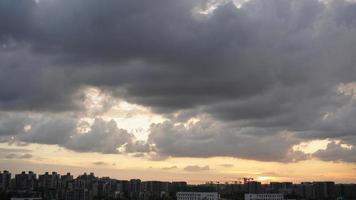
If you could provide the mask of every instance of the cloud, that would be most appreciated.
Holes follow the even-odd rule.
[[[135,153],[132,155],[133,157],[142,158],[146,156],[144,153],[143,153]]]
[[[222,165],[218,165],[220,166],[228,168],[234,167],[234,165],[232,164],[220,164]]]
[[[0,116],[0,136],[8,136],[15,135],[23,131],[24,127],[26,123],[26,117],[24,116],[20,116],[15,114],[1,113]]]
[[[56,144],[79,152],[122,153],[155,153],[156,159],[170,156],[195,157],[228,156],[267,161],[295,161],[307,159],[308,155],[290,150],[292,146],[303,141],[332,138],[355,146],[355,99],[350,95],[338,92],[338,85],[354,83],[356,79],[355,55],[356,43],[355,3],[342,0],[325,3],[315,0],[250,0],[238,9],[231,1],[217,6],[215,10],[207,15],[196,13],[197,7],[206,8],[207,1],[173,0],[142,1],[136,0],[108,0],[104,2],[93,0],[60,0],[35,2],[31,0],[2,0],[0,4],[0,21],[3,25],[0,32],[0,141],[20,141],[29,143]],[[116,127],[115,122],[105,122],[98,118],[84,135],[76,130],[80,118],[87,113],[85,87],[100,88],[113,97],[119,97],[127,101],[145,106],[168,118],[168,122],[152,125],[148,143],[138,141],[127,131]],[[174,125],[186,121],[193,117],[202,118],[200,122],[188,127]],[[353,161],[345,150],[339,149],[342,153],[334,153],[337,160]],[[108,111],[112,102],[108,101],[102,109]],[[100,112],[94,111],[91,117],[100,118]],[[30,124],[32,129],[25,129]]]
[[[29,159],[33,157],[32,154],[27,154],[29,153],[25,154],[24,154],[18,157],[20,159]]]
[[[265,172],[258,174],[259,176],[272,177],[282,177],[282,175],[278,173],[274,172]]]
[[[210,170],[210,167],[208,165],[204,166],[194,165],[190,165],[188,166],[187,166],[183,169],[186,171],[193,172],[206,171]]]
[[[10,152],[13,153],[11,152],[18,153],[24,153],[31,152],[31,150],[19,148],[10,148],[12,149],[4,148],[0,148],[0,152],[2,153],[6,153]]]
[[[151,152],[153,150],[151,145],[148,143],[144,141],[135,141],[133,142],[127,143],[125,146],[125,151],[129,153],[131,152],[140,153],[144,153]]]
[[[8,159],[13,159],[17,157],[17,155],[13,153],[9,154],[4,157]]]
[[[29,159],[33,157],[32,154],[27,153],[25,154],[19,154],[11,153],[5,156],[6,159]]]
[[[328,144],[326,149],[324,150],[319,150],[312,155],[324,161],[334,161],[349,162],[356,163],[356,150],[355,146],[352,146],[341,143],[332,142]]]
[[[163,167],[160,169],[166,170],[170,170],[179,168],[176,166],[171,166],[169,167]]]
[[[21,141],[33,143],[48,144],[57,144],[62,145],[67,142],[70,138],[76,134],[76,123],[77,123],[76,119],[67,116],[59,115],[49,116],[51,115],[45,115],[43,116],[28,118],[29,130],[27,131],[20,132],[20,135],[17,136],[17,139]]]
[[[108,163],[100,161],[96,161],[98,162],[93,162],[94,166],[95,165],[101,166],[108,165]]]
[[[12,19],[11,25],[3,30],[4,45],[8,47],[3,50],[6,72],[4,76],[2,107],[6,109],[44,109],[59,110],[74,109],[79,106],[74,100],[81,85],[105,86],[112,89],[123,88],[127,91],[126,98],[132,101],[154,107],[158,112],[170,111],[226,101],[236,101],[270,92],[275,87],[281,84],[293,88],[299,85],[313,84],[312,89],[317,89],[320,83],[311,73],[324,68],[320,76],[329,80],[328,84],[338,83],[342,77],[337,72],[332,79],[329,74],[336,70],[316,58],[326,54],[321,49],[327,40],[331,46],[338,42],[355,42],[346,32],[338,32],[337,26],[327,25],[323,23],[333,13],[335,23],[351,23],[341,12],[352,10],[351,6],[342,4],[328,7],[317,1],[286,1],[276,0],[268,2],[257,0],[248,2],[239,10],[231,3],[219,6],[209,18],[196,19],[191,11],[199,4],[191,1],[159,1],[142,4],[138,1],[118,1],[111,0],[99,3],[93,0],[84,4],[82,0],[41,2],[37,4],[20,1],[15,2],[7,0],[1,8],[5,19]],[[333,54],[339,61],[350,56],[351,45],[340,54]],[[344,71],[353,70],[343,61],[339,66]],[[273,110],[260,113],[270,116],[275,114]],[[15,62],[21,51],[25,59]],[[16,85],[9,77],[18,76]],[[324,37],[336,37],[341,39],[331,41]],[[333,31],[331,36],[325,35],[328,31]],[[26,27],[21,19],[26,17]],[[15,69],[6,67],[16,65]],[[330,49],[336,53],[339,49]],[[19,88],[27,88],[26,92]],[[80,33],[81,37],[74,37]]]
[[[131,142],[133,136],[123,129],[119,129],[116,124],[113,120],[106,122],[101,119],[95,119],[90,131],[82,134],[77,134],[72,136],[64,145],[66,148],[81,152],[88,152],[113,153],[120,153],[119,148],[130,142]]]
[[[290,149],[294,144],[298,144],[299,140],[294,137],[292,133],[286,132],[278,132],[278,129],[273,129],[243,128],[230,126],[208,118],[187,127],[183,125],[175,125],[175,122],[165,122],[161,124],[156,124],[151,127],[151,134],[149,138],[149,142],[154,143],[156,151],[162,155],[177,157],[202,157],[227,156],[267,161],[278,161],[282,162],[291,161],[296,161],[306,159],[306,155],[301,152],[295,152]]]
[[[28,159],[32,158],[31,150],[20,148],[0,148],[0,156],[7,159]]]
[[[100,118],[95,118],[92,124],[86,124],[88,130],[84,132],[81,132],[78,127],[81,121],[76,115],[66,113],[58,114],[33,114],[29,115],[18,112],[16,118],[26,122],[17,125],[12,137],[4,137],[4,142],[16,143],[15,144],[24,142],[28,143],[49,144],[58,145],[79,152],[95,152],[112,154],[121,153],[139,152],[150,151],[150,146],[148,144],[135,140],[134,136],[123,129],[119,129],[115,121],[114,120],[106,121]],[[4,123],[3,129],[8,129],[13,127],[13,123]],[[7,117],[3,118],[5,122],[9,121]],[[16,120],[12,120],[15,124]],[[123,148],[120,151],[119,148]],[[0,123],[2,123],[1,118]]]

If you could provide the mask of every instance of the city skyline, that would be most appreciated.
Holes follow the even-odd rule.
[[[208,182],[203,184],[191,185],[184,181],[156,181],[158,180],[145,181],[138,179],[123,180],[114,179],[110,177],[98,177],[93,173],[85,173],[75,177],[69,172],[62,175],[55,172],[50,173],[38,174],[32,171],[27,172],[23,171],[13,176],[10,171],[2,171],[0,174],[0,198],[9,199],[13,197],[20,197],[40,199],[86,200],[102,199],[147,200],[170,200],[174,199],[181,200],[220,200],[218,199],[253,200],[265,199],[274,200],[294,199],[321,200],[348,199],[356,199],[356,184],[337,184],[331,181],[318,181],[297,183],[287,182],[271,182],[266,185],[245,176],[241,181],[236,181],[232,183]]]
[[[108,178],[123,181],[138,180],[146,182],[154,181],[165,182],[183,182],[189,185],[210,185],[208,184],[216,185],[220,185],[232,184],[230,185],[239,184],[245,184],[250,182],[255,183],[259,183],[262,185],[268,185],[276,183],[284,183],[297,184],[295,185],[306,183],[330,182],[338,184],[356,185],[356,183],[352,182],[346,183],[338,183],[331,180],[314,180],[310,179],[309,181],[296,182],[290,181],[278,181],[268,180],[270,181],[254,179],[253,177],[238,177],[229,181],[221,182],[223,181],[212,180],[204,182],[191,183],[183,179],[171,180],[173,179],[162,180],[153,178],[151,179],[142,179],[139,177],[123,178],[111,177],[107,175],[101,175],[97,176],[97,174],[91,171],[85,171],[74,173],[70,171],[67,171],[63,173],[56,171],[47,171],[40,173],[35,172],[37,171],[29,170],[30,171],[23,170],[18,172],[12,173],[14,172],[4,169],[0,171],[2,173],[9,173],[11,174],[10,178],[13,179],[17,176],[16,175],[33,173],[37,179],[43,175],[53,175],[53,174],[61,176],[69,176],[67,175],[73,176],[74,179],[87,175],[94,176],[95,178],[102,179]]]
[[[286,181],[299,182],[310,181],[333,181],[337,183],[356,183],[356,0],[111,0],[0,0],[0,168],[18,173],[22,171],[71,171],[76,175],[89,170],[99,175],[125,179],[138,178],[144,180],[182,180],[195,184],[211,181],[233,181],[242,177],[251,177],[260,182]]]

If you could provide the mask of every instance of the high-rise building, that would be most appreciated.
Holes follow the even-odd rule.
[[[61,184],[60,175],[55,172],[52,172],[52,174],[49,174],[47,171],[45,174],[41,175],[39,175],[38,180],[38,188],[41,190],[43,198],[46,199],[58,199],[60,195]]]
[[[314,187],[314,191],[316,199],[326,199],[324,200],[331,199],[335,199],[335,183],[333,182],[313,182]]]
[[[300,196],[305,198],[308,199],[315,199],[315,196],[314,187],[313,183],[309,182],[302,182],[301,184],[297,185],[296,193]]]
[[[293,183],[291,182],[271,182],[269,186],[270,191],[274,193],[281,193],[286,195],[287,194],[291,194],[293,191]]]
[[[248,193],[252,193],[257,194],[255,193],[260,193],[262,192],[261,183],[262,182],[253,181],[249,181],[245,183],[246,191]]]
[[[5,170],[6,171],[0,172],[0,191],[3,190],[7,190],[9,188],[11,177],[11,173]]]
[[[37,179],[36,178],[36,174],[31,171],[27,172],[29,173],[27,175],[26,172],[23,171],[21,174],[16,174],[15,177],[15,188],[19,190],[32,190],[36,187],[36,183]]]
[[[39,175],[38,180],[38,185],[40,188],[51,189],[55,189],[60,188],[60,175],[55,172],[52,172],[52,174],[49,174],[47,171],[45,174],[41,175]]]
[[[139,179],[131,179],[129,182],[129,195],[131,199],[139,199],[139,198],[141,191],[141,180]]]
[[[336,185],[335,186],[335,192],[337,197],[344,199],[351,199],[355,198],[356,200],[356,184],[338,184]]]
[[[68,187],[68,183],[72,181],[73,181],[73,176],[69,173],[65,174],[67,175],[62,175],[61,178],[61,186],[62,188],[66,188]]]

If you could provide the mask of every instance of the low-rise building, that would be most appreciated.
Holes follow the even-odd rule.
[[[247,193],[249,194],[245,194],[245,200],[284,200],[284,195],[282,194],[255,194]]]
[[[177,195],[177,200],[219,200],[219,194],[215,192],[177,192],[176,197]]]

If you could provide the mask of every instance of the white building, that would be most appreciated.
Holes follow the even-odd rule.
[[[177,195],[177,200],[219,200],[219,194],[215,192],[177,192],[176,197]]]
[[[284,195],[282,194],[245,194],[245,200],[284,200]]]

